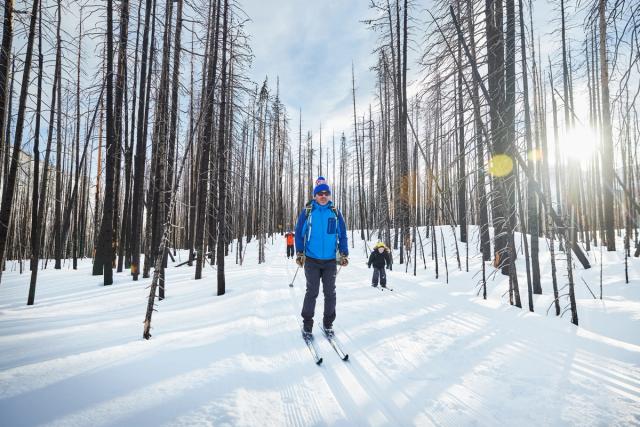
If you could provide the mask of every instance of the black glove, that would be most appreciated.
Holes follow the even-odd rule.
[[[297,252],[296,257],[296,261],[295,259],[296,265],[297,263],[299,267],[303,267],[305,261],[305,257],[304,253],[300,252]]]
[[[339,259],[339,263],[342,267],[347,266],[349,261],[348,260],[348,255],[342,254],[341,252]]]

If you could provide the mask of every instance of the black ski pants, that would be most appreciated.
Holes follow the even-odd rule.
[[[294,255],[294,246],[292,245],[287,245],[287,258],[292,257],[293,259]]]
[[[337,272],[337,265],[335,259],[325,260],[320,260],[307,257],[305,260],[304,268],[306,280],[306,291],[301,315],[302,315],[305,329],[311,330],[313,326],[313,319],[315,311],[316,300],[319,294],[320,281],[322,281],[324,298],[324,304],[323,325],[326,329],[332,327],[334,321],[336,316],[336,288],[335,283]]]
[[[386,286],[386,274],[385,267],[375,267],[374,265],[373,270],[372,285],[377,287],[379,281],[382,286]]]

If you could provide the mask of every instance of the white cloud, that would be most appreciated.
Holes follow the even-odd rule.
[[[253,21],[247,25],[247,30],[252,36],[251,44],[255,57],[251,78],[261,83],[265,75],[269,75],[271,91],[275,91],[275,77],[280,77],[280,97],[290,112],[291,120],[297,122],[298,108],[302,109],[304,134],[308,128],[316,134],[322,121],[325,137],[335,129],[337,136],[342,131],[349,135],[352,114],[351,109],[351,63],[355,63],[356,90],[358,99],[370,98],[373,94],[375,76],[368,70],[376,58],[370,55],[376,44],[376,36],[360,21],[371,15],[366,2],[350,2],[335,0],[316,2],[306,2],[295,0],[280,1],[276,4],[259,0],[244,0],[241,6]],[[297,134],[297,125],[292,127]]]

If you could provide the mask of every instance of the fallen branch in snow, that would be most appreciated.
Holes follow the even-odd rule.
[[[555,299],[553,300],[546,311],[547,316],[552,305],[562,297],[570,295],[567,293],[565,294],[560,295]],[[560,315],[561,318],[563,313],[564,315],[564,310]]]
[[[194,260],[189,260],[184,262],[183,262],[174,266],[175,267],[180,267],[193,261]],[[211,254],[211,252],[204,254],[204,257],[210,256]]]
[[[590,288],[587,283],[584,279],[584,278],[581,277],[581,279],[584,283],[593,297],[593,299],[597,299],[596,297]]]

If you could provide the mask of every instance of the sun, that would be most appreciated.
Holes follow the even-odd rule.
[[[598,137],[594,130],[590,128],[582,126],[578,126],[571,129],[564,135],[560,138],[559,145],[561,156],[569,160],[575,161],[582,167],[586,167],[594,157],[596,153],[598,145]]]

